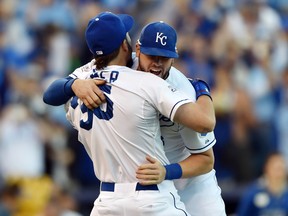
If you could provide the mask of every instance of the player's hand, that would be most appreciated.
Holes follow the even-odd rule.
[[[152,156],[146,156],[146,160],[150,163],[140,165],[137,170],[136,173],[136,177],[141,185],[145,185],[158,184],[162,182],[165,179],[166,171],[165,167],[156,159],[151,157]]]
[[[96,108],[106,101],[104,93],[99,89],[97,85],[102,85],[106,83],[106,81],[104,80],[88,79],[84,80],[80,79],[76,79],[72,85],[72,89],[75,94],[89,109],[93,109]]]

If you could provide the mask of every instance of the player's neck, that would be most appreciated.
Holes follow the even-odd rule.
[[[108,66],[115,65],[122,66],[126,66],[127,64],[127,59],[126,57],[127,53],[123,52],[123,51],[120,47],[119,53],[115,58],[108,63]]]
[[[113,60],[108,63],[108,66],[115,65],[122,66],[126,66],[126,62],[120,59],[115,59]]]

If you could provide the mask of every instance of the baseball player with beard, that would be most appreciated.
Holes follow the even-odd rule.
[[[162,140],[164,145],[165,152],[171,164],[179,163],[182,168],[182,178],[173,180],[182,200],[185,204],[187,210],[191,215],[200,216],[225,216],[225,205],[221,195],[221,190],[218,185],[214,168],[213,170],[214,158],[212,147],[216,142],[213,132],[207,133],[198,133],[178,123],[174,123],[168,118],[161,116],[160,120]],[[171,35],[176,35],[175,29],[163,22],[155,22],[147,25],[142,29],[139,40],[136,45],[136,55],[138,60],[134,61],[139,64],[133,66],[143,71],[148,71],[164,79],[170,84],[190,95],[194,101],[199,97],[205,95],[211,97],[208,85],[204,82],[200,80],[188,80],[182,73],[172,66],[173,59],[179,56],[174,53],[167,53],[167,50],[173,50],[177,43],[171,39]],[[152,158],[148,157],[150,163],[140,166],[137,171],[137,177],[142,184],[155,184],[161,181],[165,175],[165,169],[161,168],[162,165]]]
[[[173,179],[183,202],[184,202],[188,211],[192,215],[207,216],[213,215],[226,216],[224,203],[221,194],[221,190],[218,185],[213,167],[214,163],[214,157],[212,148],[216,141],[213,132],[209,133],[198,133],[178,123],[174,123],[168,118],[161,116],[160,120],[162,140],[164,145],[165,152],[173,168],[180,165],[182,172],[181,176],[170,173],[153,157],[147,156],[148,164],[144,164],[138,167],[137,172],[137,178],[142,185],[156,184],[160,182],[165,178]],[[162,22],[149,23],[145,28],[143,28],[140,38],[136,46],[136,57],[132,68],[150,72],[164,79],[169,83],[190,95],[190,99],[194,101],[199,97],[203,98],[203,94],[209,100],[210,95],[209,88],[206,83],[200,80],[188,80],[182,73],[172,66],[174,58],[179,57],[175,49],[177,36],[175,30],[170,26]],[[46,93],[49,93],[47,101],[53,105],[59,105],[66,101],[68,97],[75,94],[86,101],[86,105],[92,108],[96,107],[104,101],[101,91],[95,86],[96,80],[79,80],[91,76],[85,72],[85,67],[81,67],[73,72],[68,80],[61,79],[52,84]],[[69,94],[59,96],[52,93],[54,89],[64,89],[64,83],[74,82],[66,90]],[[76,78],[80,78],[78,81],[72,81]],[[87,64],[94,64],[93,60],[92,62]]]
[[[184,93],[173,87],[158,77],[151,74],[131,69],[125,66],[131,58],[131,40],[128,33],[133,24],[133,18],[127,15],[116,15],[109,12],[104,12],[91,19],[88,24],[85,35],[88,46],[95,57],[95,62],[88,64],[83,68],[90,76],[85,78],[94,78],[106,80],[106,84],[100,87],[105,95],[106,103],[92,110],[87,108],[77,96],[73,96],[66,104],[67,118],[78,132],[78,139],[84,146],[93,163],[95,175],[101,182],[99,197],[95,201],[91,215],[164,215],[188,215],[183,204],[171,179],[176,179],[182,177],[182,168],[178,163],[170,164],[164,152],[160,135],[159,112],[171,119],[197,131],[206,132],[213,130],[215,123],[214,111],[211,107],[211,101],[198,99],[206,106],[204,110]],[[156,184],[141,185],[136,177],[135,172],[140,165],[144,163],[146,154],[157,159],[157,163],[161,163],[165,173],[164,180]]]

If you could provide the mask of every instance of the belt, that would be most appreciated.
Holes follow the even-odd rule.
[[[158,190],[158,186],[156,184],[150,185],[142,185],[138,183],[137,182],[135,189],[135,191],[148,190]],[[101,191],[115,192],[114,191],[115,187],[115,183],[105,182],[101,182]]]

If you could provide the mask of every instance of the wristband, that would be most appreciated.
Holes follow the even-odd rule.
[[[167,165],[164,166],[166,170],[165,180],[169,180],[178,179],[182,177],[182,169],[179,163],[175,163]]]
[[[208,85],[205,81],[198,79],[189,79],[190,82],[193,86],[195,90],[196,94],[196,98],[197,100],[200,96],[205,95],[209,96],[212,101],[211,93],[210,95],[210,89]]]

